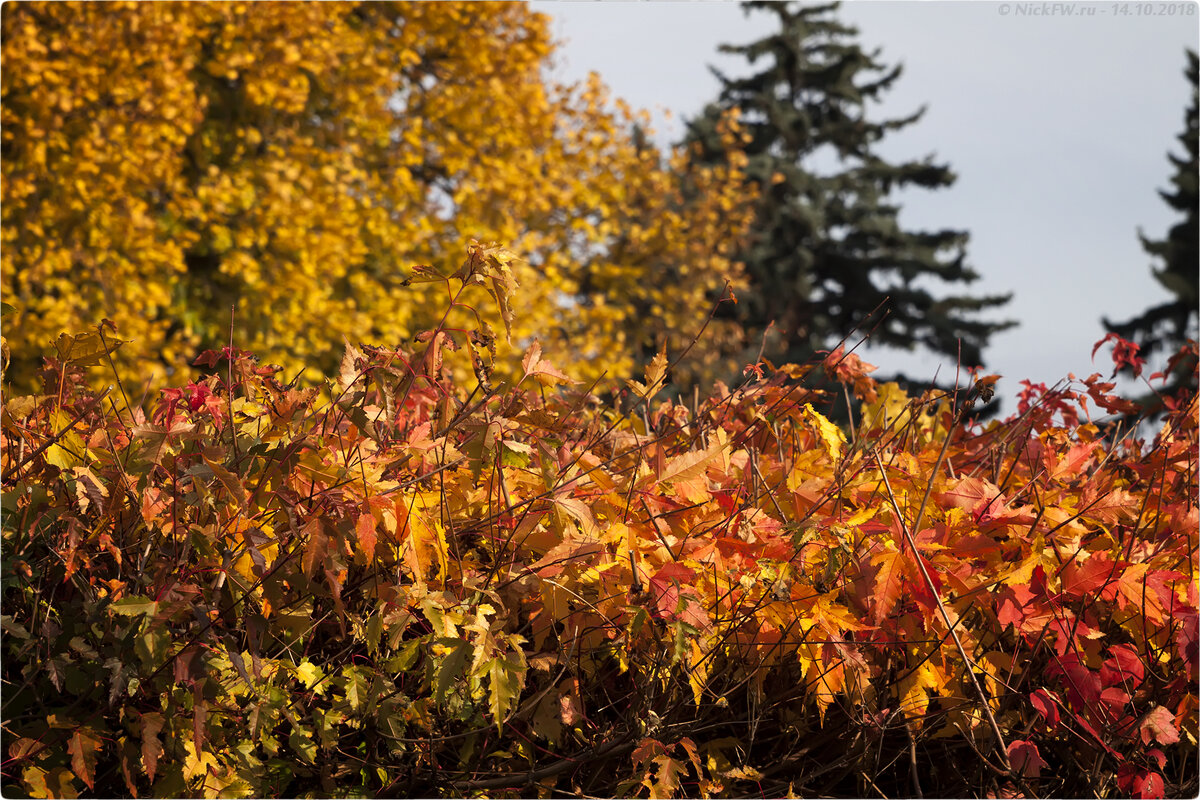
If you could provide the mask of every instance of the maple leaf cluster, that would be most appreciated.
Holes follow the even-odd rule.
[[[163,393],[147,412],[124,397],[124,384],[96,393],[83,373],[105,369],[121,342],[110,325],[57,340],[41,394],[7,398],[2,416],[5,782],[30,795],[280,796],[302,792],[404,795],[559,792],[622,796],[838,794],[1065,795],[1089,792],[1149,797],[1195,791],[1198,663],[1196,397],[1178,397],[1152,441],[1137,440],[1089,416],[1118,406],[1098,374],[1049,396],[1030,393],[1021,414],[985,425],[969,422],[953,396],[912,397],[870,378],[871,365],[841,355],[824,366],[863,401],[852,429],[828,421],[828,398],[805,387],[808,368],[788,365],[690,403],[656,399],[670,368],[665,351],[623,395],[602,401],[532,342],[511,381],[492,381],[496,337],[483,316],[464,329],[434,327],[410,349],[347,345],[340,370],[318,391],[231,345],[197,359],[209,373]],[[503,310],[520,290],[505,249],[473,242],[457,273],[416,270],[457,303],[478,286]]]

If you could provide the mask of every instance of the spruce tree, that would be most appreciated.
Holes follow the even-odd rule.
[[[1171,180],[1173,191],[1158,191],[1164,201],[1183,217],[1169,231],[1165,239],[1151,240],[1138,231],[1144,251],[1163,264],[1160,269],[1151,268],[1154,278],[1173,295],[1171,299],[1152,307],[1133,319],[1120,324],[1104,319],[1104,325],[1109,331],[1140,345],[1139,355],[1148,359],[1158,354],[1170,356],[1188,339],[1197,337],[1198,291],[1197,266],[1200,262],[1200,229],[1197,222],[1198,198],[1198,127],[1198,100],[1199,96],[1197,52],[1188,50],[1188,66],[1185,73],[1191,85],[1190,104],[1185,113],[1184,131],[1177,137],[1185,153],[1181,156],[1167,154],[1176,171]],[[1179,362],[1168,382],[1167,393],[1186,385],[1195,390],[1194,361]],[[1157,406],[1151,402],[1150,412],[1157,411]]]
[[[982,321],[977,313],[1005,304],[1010,296],[935,295],[935,284],[965,285],[979,277],[965,264],[966,233],[958,230],[912,231],[902,229],[892,191],[911,186],[940,190],[956,180],[951,170],[931,158],[890,164],[877,153],[881,139],[920,120],[925,108],[901,119],[871,120],[867,104],[877,102],[901,75],[901,66],[887,67],[853,41],[858,32],[833,18],[837,5],[801,6],[792,3],[746,2],[743,11],[766,11],[779,17],[780,30],[759,41],[740,46],[722,45],[721,52],[745,56],[753,73],[736,79],[713,69],[722,86],[718,99],[688,124],[686,138],[702,161],[718,161],[725,155],[715,127],[722,113],[736,108],[746,134],[747,180],[759,194],[756,223],[741,254],[751,285],[731,310],[746,329],[750,359],[773,320],[764,354],[773,361],[801,363],[855,330],[872,331],[870,343],[912,349],[921,346],[971,367],[982,364],[982,350],[991,335],[1016,323]]]

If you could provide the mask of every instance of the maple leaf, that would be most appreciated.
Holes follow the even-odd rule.
[[[102,748],[103,742],[99,735],[94,731],[88,728],[79,728],[73,732],[68,745],[68,751],[72,756],[71,763],[76,776],[82,779],[89,789],[94,788],[97,755]]]
[[[162,714],[157,712],[148,712],[140,715],[141,754],[144,768],[148,779],[153,782],[157,769],[158,760],[164,751],[163,745],[157,737],[164,726],[165,720]]]
[[[1155,705],[1142,719],[1139,726],[1142,741],[1148,745],[1152,739],[1163,745],[1173,744],[1181,740],[1175,724],[1175,719],[1168,709],[1160,705]]]
[[[898,706],[909,718],[919,720],[925,713],[929,704],[928,689],[937,690],[942,683],[936,667],[927,659],[917,667],[906,674],[900,681],[897,687]]]
[[[1112,357],[1114,364],[1113,377],[1124,368],[1131,369],[1135,378],[1140,376],[1145,363],[1144,359],[1137,355],[1141,345],[1124,339],[1117,334],[1111,332],[1095,343],[1092,352],[1093,363],[1096,353],[1104,344],[1115,339]]]
[[[356,522],[356,535],[359,548],[369,564],[373,559],[378,537],[376,527],[376,521],[369,509],[365,509],[359,516]]]
[[[667,620],[678,620],[701,630],[711,629],[712,624],[691,587],[681,588],[678,580],[664,578],[661,569],[660,572],[648,580],[649,590],[658,615]]]
[[[504,658],[497,657],[492,659],[486,666],[489,679],[489,708],[500,731],[502,730],[509,711],[519,696],[524,681],[525,667],[520,663],[514,663]]]
[[[1065,567],[1062,574],[1062,587],[1064,594],[1072,597],[1083,598],[1096,593],[1112,584],[1115,592],[1116,577],[1125,566],[1124,562],[1113,562],[1104,551],[1093,554],[1081,563],[1075,561]],[[1108,599],[1112,596],[1109,592]]]
[[[852,385],[855,395],[868,404],[877,400],[876,388],[878,384],[867,374],[876,370],[876,366],[862,361],[857,354],[845,354],[845,345],[840,343],[837,348],[828,354],[823,361],[823,368],[829,377],[842,383]]]
[[[241,509],[245,510],[248,497],[246,489],[239,478],[219,463],[202,454],[203,461],[210,469],[221,485]]]
[[[1117,581],[1118,595],[1118,602],[1122,608],[1132,606],[1145,615],[1146,619],[1157,625],[1162,625],[1165,619],[1164,594],[1161,579],[1155,581],[1154,576],[1149,575],[1150,565],[1146,563],[1130,564],[1121,574]]]
[[[805,421],[814,431],[823,445],[826,452],[831,459],[836,460],[840,457],[842,447],[847,439],[838,427],[816,411],[811,404],[806,403],[803,410],[803,416]]]
[[[347,392],[351,386],[362,377],[362,369],[361,364],[365,362],[365,356],[362,350],[355,347],[346,338],[344,353],[340,363],[338,378],[338,387],[343,392]]]
[[[671,485],[676,495],[686,502],[693,503],[706,502],[710,497],[706,475],[707,468],[719,459],[721,453],[714,448],[709,450],[687,452],[673,458],[666,463],[658,477],[659,482]]]
[[[599,537],[599,530],[591,508],[581,500],[575,498],[559,496],[552,499],[555,508],[579,523],[581,532],[590,539],[595,539]]]
[[[679,796],[679,786],[680,776],[686,772],[685,765],[673,758],[664,755],[654,759],[654,763],[658,766],[658,770],[652,783],[648,786],[651,798],[656,800],[660,798],[671,798]]]
[[[110,355],[129,341],[102,335],[98,329],[97,331],[75,334],[60,334],[55,342],[59,360],[78,367],[94,366],[104,364]]]
[[[526,352],[522,362],[522,366],[525,377],[533,376],[542,386],[552,387],[564,383],[576,383],[565,374],[541,358],[541,343],[535,339]]]
[[[951,507],[964,509],[974,515],[976,525],[983,525],[996,519],[1004,507],[1005,500],[998,487],[988,481],[973,477],[967,477],[951,482],[951,487],[940,495],[940,501]]]
[[[150,462],[157,465],[161,463],[163,458],[168,454],[173,439],[179,438],[183,439],[193,438],[197,431],[197,425],[181,421],[176,421],[168,425],[142,423],[134,426],[132,430],[135,441],[142,441],[146,443],[146,449],[145,454]]]
[[[1144,799],[1165,797],[1165,785],[1162,775],[1156,772],[1142,771],[1134,777],[1133,787],[1138,797]]]
[[[329,538],[323,529],[323,520],[318,518],[311,521],[305,526],[304,531],[307,536],[304,546],[302,558],[302,567],[306,575],[310,577],[316,574],[317,569],[324,564],[329,554]]]
[[[875,588],[873,596],[874,606],[873,618],[876,625],[880,624],[888,616],[899,600],[902,591],[906,568],[906,557],[897,551],[881,552],[872,558],[872,563],[878,567],[875,579]]]
[[[1100,676],[1102,684],[1106,686],[1124,686],[1130,689],[1136,688],[1144,679],[1145,672],[1141,659],[1133,648],[1127,645],[1114,645],[1109,648],[1109,657],[1100,668]]]
[[[644,372],[645,384],[631,379],[626,381],[627,386],[633,390],[639,397],[647,401],[660,391],[665,383],[665,375],[668,364],[667,360],[665,344],[663,348],[651,361]]]
[[[1083,663],[1076,652],[1072,651],[1061,655],[1054,655],[1046,668],[1047,676],[1060,676],[1069,702],[1076,708],[1084,708],[1098,700],[1100,693],[1100,678]]]
[[[1015,771],[1022,776],[1035,778],[1040,777],[1042,767],[1049,766],[1041,757],[1035,742],[1017,739],[1009,743],[1007,749],[1010,763]]]
[[[1030,693],[1029,698],[1030,702],[1045,721],[1052,729],[1058,726],[1060,719],[1057,696],[1052,692],[1043,688],[1040,688]]]
[[[89,506],[93,505],[103,514],[108,502],[108,490],[102,481],[87,467],[76,466],[71,471],[76,480],[76,498],[81,512],[86,513]]]
[[[1094,519],[1109,525],[1131,520],[1136,516],[1139,505],[1137,498],[1127,491],[1119,488],[1100,489],[1094,482],[1090,482],[1085,486],[1079,501],[1080,517]]]

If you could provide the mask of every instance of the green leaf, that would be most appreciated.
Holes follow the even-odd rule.
[[[397,655],[386,662],[387,668],[394,673],[398,674],[406,672],[410,669],[416,660],[420,652],[421,645],[425,643],[425,639],[413,639],[408,642],[402,647]]]
[[[451,648],[439,667],[435,683],[434,700],[439,706],[444,704],[446,694],[454,681],[463,674],[469,658],[473,649],[470,643],[463,640],[446,638],[438,640],[438,644]]]
[[[248,495],[245,487],[237,476],[220,464],[202,454],[204,461],[232,499],[237,503],[239,507],[245,510]]]
[[[339,738],[336,726],[345,721],[345,715],[339,711],[334,710],[326,711],[319,709],[314,709],[313,714],[317,734],[320,740],[320,747],[327,750],[337,745]]]
[[[383,622],[382,615],[377,613],[371,615],[365,627],[365,636],[368,652],[373,656],[377,656],[379,651],[379,645],[383,630]]]
[[[72,780],[72,774],[70,770],[63,767],[58,767],[47,771],[39,767],[29,767],[23,772],[22,777],[28,789],[30,796],[36,798],[78,798],[78,793]]]
[[[369,693],[372,682],[360,667],[346,666],[342,672],[345,682],[345,694],[347,702],[352,710],[357,711],[369,701]]]
[[[153,670],[158,668],[165,658],[171,644],[170,634],[162,628],[152,628],[136,640],[134,644],[134,653],[148,669]]]
[[[155,615],[158,610],[158,603],[150,598],[139,596],[129,596],[115,602],[108,608],[114,614],[122,616]]]
[[[523,665],[510,662],[506,659],[494,658],[486,666],[489,676],[489,708],[498,727],[502,733],[504,720],[518,697],[522,688],[525,669]]]
[[[523,453],[518,453],[506,447],[501,449],[501,465],[521,469],[528,467],[530,460],[530,456]]]
[[[301,728],[295,728],[291,733],[289,737],[289,747],[305,762],[309,764],[315,764],[315,760],[317,753],[317,745],[312,739],[312,733]]]

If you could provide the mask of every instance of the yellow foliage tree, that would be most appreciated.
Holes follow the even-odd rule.
[[[580,379],[627,377],[639,356],[665,343],[679,350],[693,337],[728,278],[738,287],[741,271],[730,255],[750,220],[737,157],[715,167],[693,167],[684,152],[665,154],[644,143],[635,126],[645,119],[610,99],[597,78],[576,86],[554,86],[543,78],[553,53],[546,18],[517,3],[28,3],[6,6],[3,18],[3,135],[2,290],[15,315],[6,318],[4,335],[14,354],[6,379],[30,389],[37,361],[59,332],[82,330],[110,317],[130,343],[118,355],[124,377],[154,384],[185,379],[194,354],[229,342],[232,307],[234,342],[294,371],[330,372],[342,350],[343,338],[399,346],[438,322],[431,309],[444,308],[445,284],[406,284],[416,263],[449,275],[463,258],[462,241],[500,242],[522,259],[513,264],[520,310],[511,337],[520,346],[538,337],[546,354],[575,362]],[[716,329],[705,335],[703,364],[714,364],[737,331]],[[736,142],[736,120],[725,131]],[[499,331],[490,309],[482,314]]]

